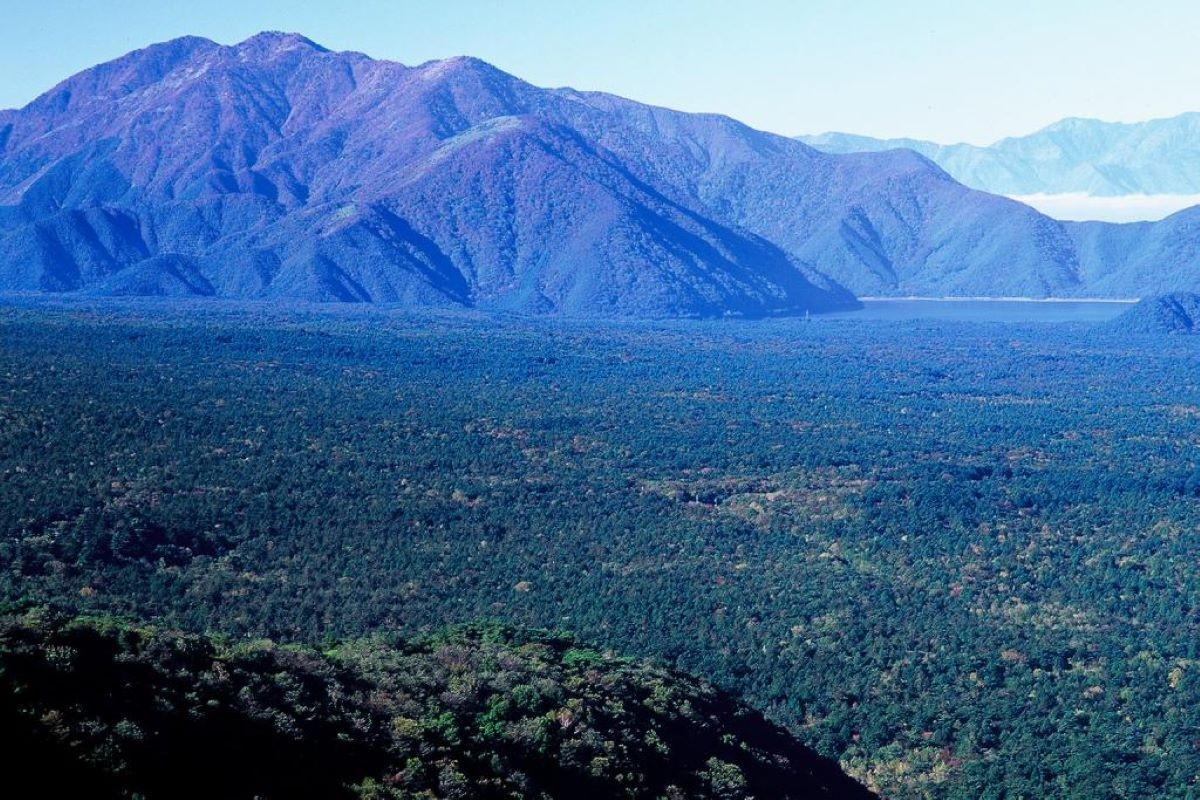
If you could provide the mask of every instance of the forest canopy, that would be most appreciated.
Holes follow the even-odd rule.
[[[1199,788],[1200,582],[1194,566],[1200,540],[1200,355],[1186,340],[1149,338],[1082,325],[767,321],[597,324],[366,311],[78,306],[0,309],[0,597],[20,607],[52,605],[70,614],[117,614],[195,633],[326,646],[380,632],[415,637],[474,621],[568,631],[599,647],[657,659],[740,694],[771,719],[882,793],[896,797],[1191,797]]]

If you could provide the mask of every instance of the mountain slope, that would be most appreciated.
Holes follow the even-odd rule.
[[[729,696],[683,675],[582,647],[568,638],[492,627],[461,628],[419,641],[361,641],[324,654],[265,642],[232,646],[206,639],[107,621],[71,621],[37,612],[0,621],[0,719],[14,739],[4,786],[20,795],[62,796],[78,791],[90,797],[373,797],[547,798],[678,797],[870,798],[874,796],[838,769]]]
[[[971,187],[996,194],[1013,195],[1082,193],[1097,196],[1176,194],[1200,194],[1200,113],[1192,112],[1169,118],[1130,124],[1078,118],[1065,119],[1027,136],[1005,138],[989,146],[962,144],[943,145],[915,139],[881,139],[836,132],[798,137],[803,141],[828,153],[880,152],[897,148],[911,149],[936,162],[959,181]]]
[[[0,290],[272,298],[462,306],[583,316],[764,315],[849,307],[857,294],[1086,296],[1099,293],[1091,277],[1104,276],[1103,289],[1124,296],[1141,294],[1148,284],[1139,264],[1158,264],[1152,283],[1171,289],[1200,288],[1195,253],[1170,225],[1142,238],[1056,222],[1021,204],[964,188],[931,162],[910,152],[830,156],[790,139],[756,131],[726,117],[674,112],[604,94],[535,87],[474,58],[457,58],[410,67],[353,53],[333,53],[296,34],[261,34],[232,47],[190,37],[141,50],[73,77],[20,110],[0,112]]]

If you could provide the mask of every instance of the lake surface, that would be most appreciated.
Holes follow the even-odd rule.
[[[822,314],[819,319],[902,320],[947,320],[993,322],[1101,322],[1113,319],[1130,308],[1135,301],[1108,301],[1086,300],[1074,301],[946,299],[863,299],[864,308],[860,310]]]

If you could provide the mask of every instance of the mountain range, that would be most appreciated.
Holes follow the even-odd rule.
[[[1121,226],[1057,222],[1020,203],[964,187],[929,159],[910,151],[834,155],[717,115],[680,113],[600,93],[538,88],[474,58],[460,57],[411,67],[350,52],[332,52],[296,34],[263,33],[231,47],[193,36],[152,46],[75,75],[19,110],[0,112],[0,290],[400,303],[584,316],[691,316],[784,314],[852,307],[857,295],[1130,296],[1200,288],[1200,212],[1184,212],[1157,224]]]
[[[910,149],[932,160],[965,185],[999,195],[1076,194],[1111,197],[1129,195],[1200,194],[1200,112],[1137,123],[1120,123],[1069,117],[1026,136],[1006,138],[984,147],[970,144],[944,144],[909,138],[882,139],[837,132],[798,137],[803,141],[827,153],[880,152],[900,148]]]

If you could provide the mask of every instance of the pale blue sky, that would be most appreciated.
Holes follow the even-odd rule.
[[[801,0],[547,2],[543,0],[479,0],[324,2],[297,0],[4,0],[0,16],[0,107],[19,106],[75,71],[147,44],[191,32],[230,44],[262,29],[295,30],[333,49],[352,49],[410,64],[458,54],[477,55],[536,84],[602,90],[684,110],[724,112],[761,128],[789,134],[837,129],[866,134],[986,143],[1002,136],[1028,132],[1067,115],[1131,121],[1200,109],[1200,3],[1186,0],[1041,0],[913,0],[909,2]]]

